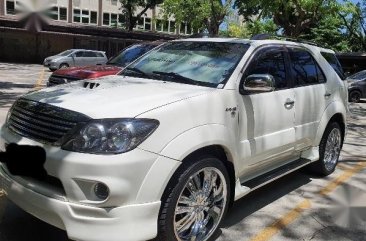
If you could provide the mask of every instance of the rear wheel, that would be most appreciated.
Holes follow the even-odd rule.
[[[171,180],[164,194],[162,201],[162,205],[159,217],[159,229],[158,240],[163,241],[189,241],[193,240],[198,241],[204,241],[211,240],[221,221],[228,207],[228,195],[230,192],[229,179],[227,171],[225,167],[221,161],[214,157],[202,157],[195,160],[188,165],[183,163]]]
[[[359,91],[355,90],[353,91],[351,91],[349,95],[349,101],[351,102],[358,103],[360,101],[361,97],[361,93]]]
[[[320,156],[319,160],[311,165],[311,170],[317,174],[324,176],[326,176],[334,172],[335,169],[338,162],[339,157],[343,140],[342,132],[340,126],[337,122],[331,122],[327,127],[323,135],[319,148],[319,152]]]

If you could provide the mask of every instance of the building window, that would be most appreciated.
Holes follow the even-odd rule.
[[[59,20],[66,21],[67,21],[67,8],[61,7],[59,9]]]
[[[105,25],[109,26],[110,22],[110,14],[108,13],[103,13],[103,25]]]
[[[170,21],[169,32],[171,33],[175,33],[175,21]]]
[[[156,24],[156,31],[160,32],[161,30],[162,32],[163,26],[163,20],[159,19],[157,19]]]
[[[111,14],[111,24],[110,25],[114,27],[117,27],[117,16],[119,15],[115,14]]]
[[[74,9],[73,12],[73,22],[81,23],[80,22],[81,18],[80,13],[80,9]]]
[[[81,14],[82,22],[83,23],[88,24],[89,22],[89,11],[87,10],[82,10],[82,16]]]
[[[91,11],[90,14],[90,23],[95,24],[97,24],[97,12],[93,11]]]
[[[6,14],[13,15],[15,15],[16,14],[15,9],[15,1],[6,1]]]
[[[165,21],[164,19],[162,29],[163,32],[168,32],[169,30],[169,21]]]
[[[145,18],[144,30],[150,31],[151,29],[151,18]]]
[[[117,5],[118,0],[111,0],[111,4],[115,6]]]
[[[59,18],[59,12],[58,7],[55,6],[50,9],[49,10],[47,14],[48,16],[49,17],[54,20],[58,20]]]

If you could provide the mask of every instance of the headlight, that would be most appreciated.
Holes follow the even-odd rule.
[[[70,151],[99,154],[115,154],[129,151],[135,148],[145,140],[150,135],[155,131],[159,124],[158,120],[146,119],[102,119],[100,120],[93,120],[80,129],[68,140],[62,145],[62,149]]]

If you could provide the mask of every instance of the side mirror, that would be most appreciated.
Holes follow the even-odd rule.
[[[249,76],[244,80],[243,84],[242,89],[244,92],[244,94],[256,94],[260,93],[271,92],[275,90],[275,80],[273,76],[268,74],[254,74]]]

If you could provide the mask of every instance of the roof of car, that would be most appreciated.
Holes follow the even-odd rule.
[[[206,42],[215,42],[222,43],[227,42],[232,43],[236,43],[251,44],[257,46],[265,45],[270,44],[283,44],[296,46],[305,47],[309,49],[314,50],[331,53],[336,53],[332,50],[328,49],[317,46],[307,43],[299,42],[284,40],[269,39],[263,40],[254,40],[235,38],[211,38],[205,37],[207,38],[192,38],[182,39],[172,40],[175,41],[185,41]]]

